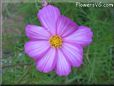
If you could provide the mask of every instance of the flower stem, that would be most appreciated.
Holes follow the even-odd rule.
[[[42,5],[43,7],[47,6],[48,3],[47,0],[42,0]]]

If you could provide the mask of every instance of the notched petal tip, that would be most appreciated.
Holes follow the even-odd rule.
[[[83,30],[84,32],[85,30],[85,35],[88,42],[87,44],[86,44],[82,46],[87,46],[91,44],[93,40],[93,32],[91,28],[86,26],[83,26],[83,25],[78,28]],[[85,41],[85,43],[86,43],[86,42]]]
[[[67,59],[71,66],[76,67],[80,67],[81,63],[82,65],[83,59],[83,49],[80,45],[69,43],[64,43],[63,46],[62,51]]]
[[[71,72],[71,70],[68,71],[63,73],[64,72],[56,72],[57,75],[63,77],[68,76]]]
[[[31,25],[29,24],[25,26],[25,33],[27,37],[29,36],[28,33],[29,28],[30,30]]]
[[[24,52],[30,57],[35,60],[40,58],[48,51],[49,47],[49,46],[48,42],[44,41],[28,41],[30,42],[26,42],[24,46]]]
[[[36,26],[37,25],[27,24],[25,27],[25,31],[28,31],[26,30],[31,29],[32,26]]]
[[[42,26],[46,28],[51,34],[55,34],[56,32],[56,26],[57,20],[60,15],[60,12],[58,8],[52,5],[48,5],[44,7],[40,10],[39,11],[37,14],[37,16]]]
[[[73,43],[78,44],[84,47],[89,45],[92,41],[93,33],[91,29],[89,27],[85,26],[79,26],[79,28],[72,34],[67,37],[66,37],[63,39],[67,42],[69,42]]]
[[[27,49],[28,43],[27,41],[24,45],[24,51],[27,55]]]
[[[42,16],[42,14],[45,14],[45,10],[47,12],[48,10],[54,9],[54,11],[58,11],[60,15],[60,12],[59,9],[55,6],[49,4],[43,7],[42,9],[39,10],[37,14],[37,15],[39,19],[39,16]],[[47,10],[47,11],[46,10]],[[53,11],[53,10],[52,11]]]
[[[71,66],[69,62],[67,60],[65,56],[61,50],[58,50],[58,57],[56,67],[56,74],[60,76],[66,76],[70,74],[71,70]]]
[[[40,26],[29,24],[28,23],[25,27],[25,33],[28,38],[31,36],[30,33],[30,31],[31,33],[34,28],[37,29],[34,27],[38,27]]]
[[[34,40],[48,40],[49,36],[50,38],[50,33],[44,28],[36,25],[32,25],[28,24],[27,26],[26,24],[25,31],[26,35],[29,39]]]
[[[86,26],[83,26],[83,25],[79,27],[79,29],[83,29],[88,32],[88,33],[92,38],[93,36],[93,32],[91,28]]]
[[[26,54],[31,57],[29,50],[30,45],[31,47],[30,42],[26,42],[24,46],[24,50],[25,54]]]
[[[56,59],[56,50],[51,48],[50,49],[38,62],[37,60],[36,66],[37,70],[41,72],[47,73],[52,71],[55,67]]]

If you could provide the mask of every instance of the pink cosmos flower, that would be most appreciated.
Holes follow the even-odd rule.
[[[79,26],[74,22],[68,18],[60,14],[60,12],[58,8],[54,6],[50,5],[47,5],[40,10],[37,15],[40,21],[42,26],[31,25],[27,25],[26,28],[26,34],[30,41],[25,44],[25,53],[35,60],[36,64],[36,68],[41,72],[47,73],[53,70],[55,70],[58,75],[61,76],[67,76],[71,71],[71,67],[79,67],[83,62],[83,47],[88,45],[92,42],[92,38],[93,34],[90,28],[85,26]]]

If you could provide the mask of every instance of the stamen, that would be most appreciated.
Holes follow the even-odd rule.
[[[55,35],[51,37],[50,40],[49,40],[52,47],[58,48],[62,46],[62,42],[63,42],[61,37],[57,35]]]

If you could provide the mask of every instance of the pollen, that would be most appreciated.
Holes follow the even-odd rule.
[[[62,42],[63,42],[61,37],[57,35],[55,35],[51,37],[49,41],[50,41],[50,45],[53,47],[58,48],[62,46]]]

